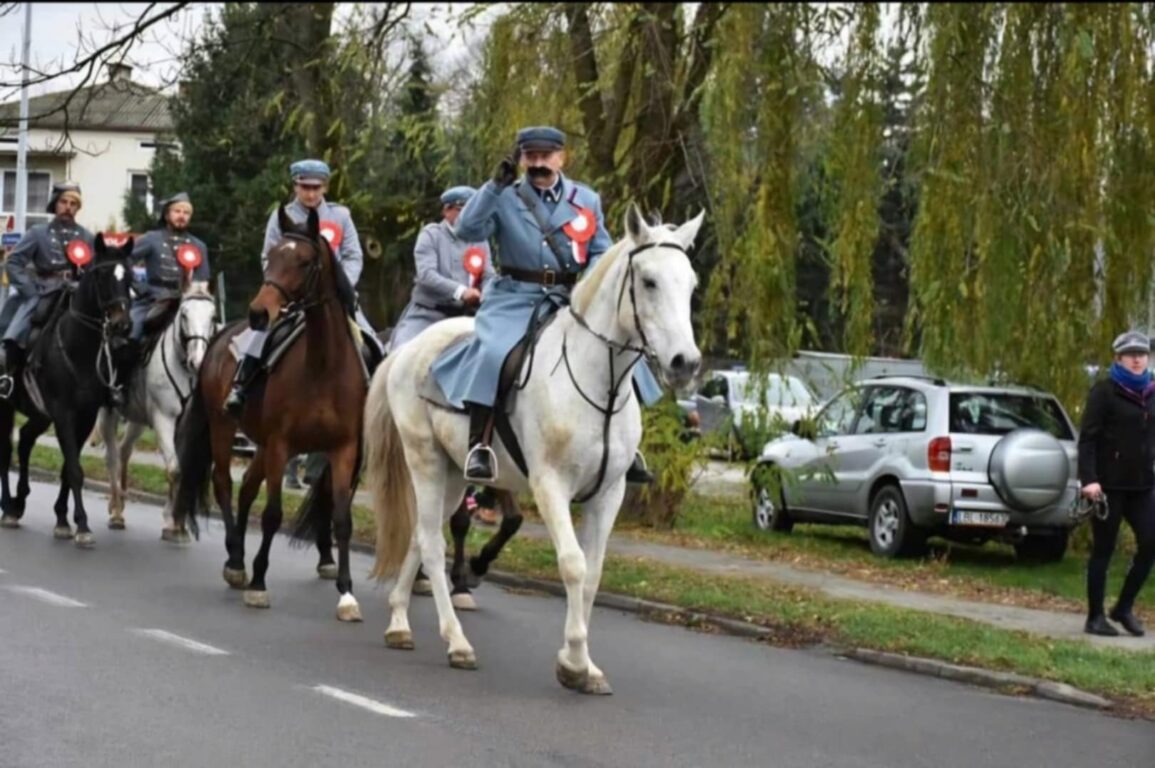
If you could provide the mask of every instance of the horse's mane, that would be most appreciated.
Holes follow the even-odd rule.
[[[203,281],[195,280],[189,282],[185,291],[185,295],[190,295],[212,297],[208,287],[208,281]]]
[[[589,305],[600,290],[603,283],[622,253],[626,251],[628,245],[632,245],[632,241],[627,237],[613,244],[598,260],[594,266],[575,286],[572,296],[571,304],[578,312],[583,314],[587,312]]]

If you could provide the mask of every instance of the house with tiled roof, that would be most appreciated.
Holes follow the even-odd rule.
[[[124,230],[123,211],[126,193],[137,197],[153,210],[148,172],[155,152],[162,145],[176,146],[167,95],[131,79],[132,67],[115,63],[108,68],[106,79],[93,85],[35,96],[29,99],[28,203],[27,216],[29,225],[48,220],[45,210],[52,184],[71,179],[80,184],[85,201],[77,221],[93,231]],[[15,211],[15,174],[18,140],[19,100],[0,105],[0,228]]]

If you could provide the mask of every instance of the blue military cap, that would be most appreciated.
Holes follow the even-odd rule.
[[[323,160],[311,159],[305,159],[294,162],[290,167],[290,173],[293,180],[295,181],[308,178],[324,181],[328,180],[331,174],[329,166]]]
[[[458,205],[464,205],[472,196],[476,190],[468,186],[454,186],[444,191],[441,196],[440,200],[443,206]]]
[[[562,149],[565,145],[565,133],[555,128],[547,126],[521,128],[517,135],[517,145],[521,151],[549,151]]]

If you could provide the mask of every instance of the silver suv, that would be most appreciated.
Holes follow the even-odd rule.
[[[883,377],[857,382],[828,401],[811,424],[795,421],[793,431],[766,444],[751,477],[754,524],[764,530],[790,531],[795,521],[867,525],[872,551],[885,557],[920,555],[931,534],[958,541],[982,543],[995,538],[1013,543],[1019,558],[1045,562],[1063,559],[1073,521],[1069,512],[1078,494],[1076,430],[1056,397],[1030,388],[969,386],[932,378]]]

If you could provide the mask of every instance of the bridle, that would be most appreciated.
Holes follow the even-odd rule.
[[[97,377],[101,384],[107,388],[112,389],[116,387],[117,372],[112,357],[110,344],[112,336],[110,312],[118,308],[128,312],[129,301],[127,296],[109,295],[102,290],[101,282],[97,281],[94,287],[99,315],[88,315],[78,310],[75,301],[69,301],[68,315],[84,327],[101,333],[101,341],[95,362]],[[122,259],[98,263],[84,268],[78,275],[77,282],[72,290],[78,293],[81,289],[81,281],[84,274],[90,272],[95,275],[99,270],[120,267],[126,271],[130,269]],[[73,378],[80,379],[64,345],[61,333],[61,322],[56,322],[54,330],[54,340],[67,370]]]
[[[635,330],[641,341],[640,346],[625,342],[618,342],[593,329],[581,314],[571,304],[570,312],[579,326],[603,343],[607,350],[610,375],[607,404],[603,406],[594,401],[582,388],[575,376],[568,354],[568,336],[564,334],[561,355],[554,369],[563,362],[571,382],[583,399],[603,416],[603,446],[601,460],[596,481],[591,490],[575,499],[575,503],[582,503],[593,497],[600,489],[604,481],[608,462],[608,443],[612,419],[626,407],[633,395],[634,388],[630,387],[620,406],[614,407],[623,384],[637,363],[644,357],[652,362],[656,362],[656,354],[650,345],[639,316],[636,298],[636,272],[634,257],[638,254],[654,248],[671,248],[685,254],[686,250],[680,244],[665,242],[652,242],[635,247],[628,252],[627,272],[621,283],[617,304],[617,313],[620,317],[622,304],[628,287]],[[631,352],[636,353],[635,357],[624,366],[620,375],[616,375],[615,366],[617,355]],[[528,370],[524,383],[518,387],[523,389],[529,377]],[[530,371],[532,367],[532,349],[531,350]]]
[[[322,250],[329,248],[328,241],[323,238],[315,239],[307,235],[294,232],[283,233],[284,238],[309,244],[316,250],[316,257],[311,260],[305,268],[305,277],[299,295],[295,296],[285,287],[265,274],[263,284],[274,288],[281,296],[285,303],[284,311],[288,313],[305,310],[328,301],[333,297],[318,297],[321,268],[321,262],[324,257]]]
[[[177,348],[180,361],[187,371],[187,378],[191,380],[193,375],[188,366],[189,351],[188,347],[191,342],[198,340],[204,341],[206,345],[210,342],[210,338],[199,334],[188,334],[185,325],[185,318],[182,310],[186,302],[199,301],[215,302],[212,296],[201,294],[192,294],[186,296],[182,296],[176,319],[177,327]],[[162,364],[167,378],[179,398],[182,410],[192,393],[191,385],[188,393],[183,393],[176,377],[169,366],[166,342],[170,334],[167,330],[161,337],[160,343],[161,347],[160,351]]]

